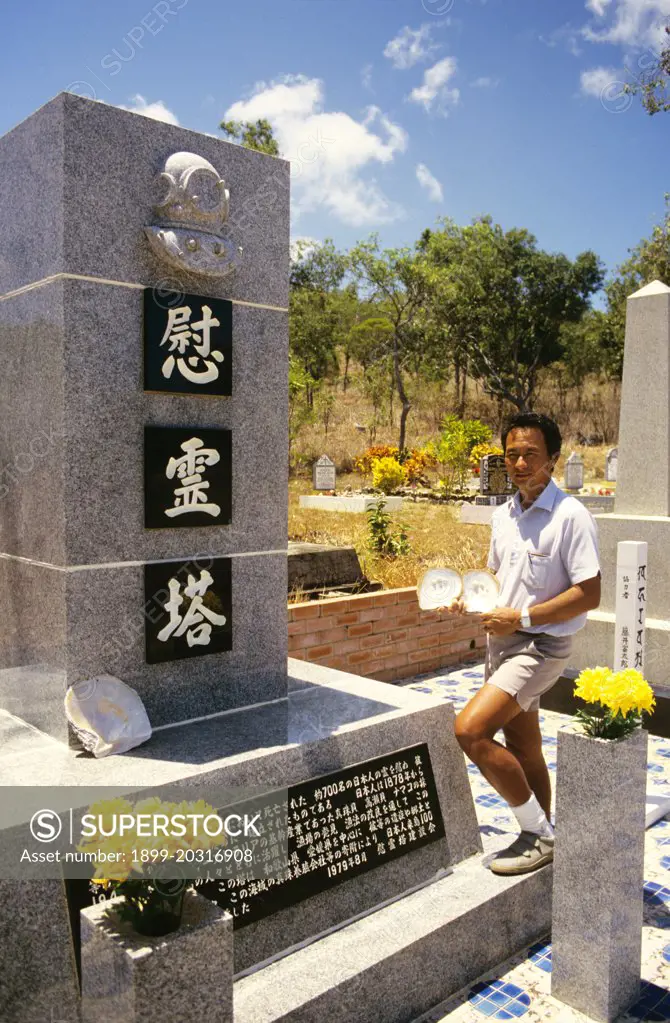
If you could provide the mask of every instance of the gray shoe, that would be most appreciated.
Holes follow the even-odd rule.
[[[514,875],[528,873],[540,868],[552,862],[554,857],[554,838],[545,838],[531,832],[522,831],[516,840],[506,849],[497,854],[489,867],[493,873],[501,875]]]

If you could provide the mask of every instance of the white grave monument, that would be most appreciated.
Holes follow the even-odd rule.
[[[605,480],[609,482],[617,482],[618,458],[618,447],[612,447],[607,453],[605,471]]]
[[[647,546],[650,562],[654,567],[652,584],[644,593],[646,632],[643,654],[645,676],[656,690],[670,687],[670,454],[670,288],[659,281],[653,281],[628,298],[627,309],[619,440],[617,450],[617,490],[613,514],[595,514],[598,529],[602,574],[602,596],[600,608],[589,613],[588,625],[575,636],[570,668],[578,670],[599,665],[611,665],[617,633],[617,659],[622,656],[621,634],[615,626],[617,612],[623,596],[617,566],[618,546],[625,541]]]
[[[568,491],[578,491],[582,489],[584,482],[584,464],[582,456],[573,452],[566,461],[564,476],[564,488]]]
[[[319,491],[334,491],[336,488],[336,472],[335,463],[328,456],[324,454],[313,464],[313,489]]]

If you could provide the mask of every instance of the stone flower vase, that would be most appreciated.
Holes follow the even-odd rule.
[[[81,911],[82,1023],[163,1023],[167,1020],[206,1020],[210,1023],[233,1023],[233,917],[192,890],[184,893],[181,926],[161,938],[138,935],[129,921],[120,919],[118,912],[123,896],[110,899]]]
[[[648,732],[640,728],[620,740],[595,739],[567,729],[558,734],[556,801],[556,839],[553,886],[552,943],[552,996],[597,1020],[612,1021],[636,1001],[640,987],[647,749]]]

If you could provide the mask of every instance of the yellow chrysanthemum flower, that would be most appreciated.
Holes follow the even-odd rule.
[[[635,669],[624,669],[613,676],[604,688],[602,702],[615,714],[620,713],[624,716],[632,712],[638,715],[644,711],[650,713],[655,705],[655,699],[653,691],[641,673]]]
[[[603,702],[603,693],[609,685],[613,677],[612,671],[607,667],[598,666],[592,669],[584,669],[577,678],[575,686],[574,694],[585,702],[592,703]]]

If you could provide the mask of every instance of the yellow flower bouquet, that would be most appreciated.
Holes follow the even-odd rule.
[[[576,716],[587,736],[608,739],[619,739],[631,733],[642,724],[643,715],[652,713],[655,706],[655,698],[651,687],[638,670],[629,668],[614,673],[609,667],[599,667],[583,670],[577,678],[574,691],[575,696],[592,706],[587,709],[578,709]]]
[[[124,900],[117,911],[120,918],[128,921],[139,934],[161,936],[178,929],[181,919],[184,894],[192,881],[183,877],[183,871],[177,864],[192,862],[205,851],[226,843],[223,835],[189,834],[183,822],[194,816],[201,818],[217,817],[216,811],[204,801],[172,803],[151,796],[132,805],[126,798],[104,800],[92,805],[88,816],[97,823],[77,847],[80,852],[104,855],[94,873],[92,883],[113,896],[123,896]],[[145,827],[133,826],[124,829],[117,826],[124,819],[131,821],[144,821]],[[155,819],[160,819],[161,827],[158,831],[150,826]]]

